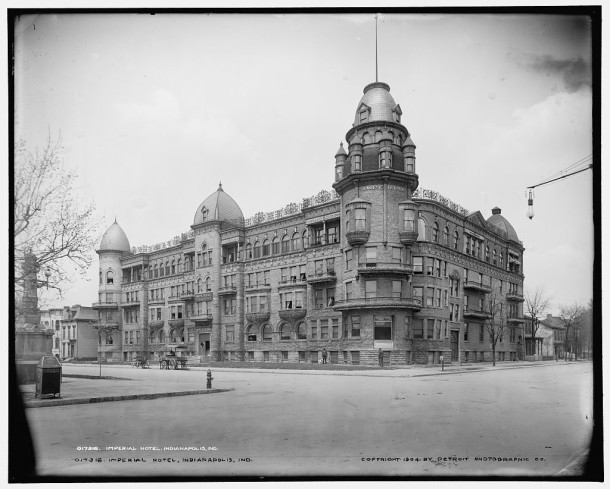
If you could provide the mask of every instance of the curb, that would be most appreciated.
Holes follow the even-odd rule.
[[[56,399],[49,399],[37,401],[26,401],[24,404],[26,408],[37,408],[59,406],[63,405],[84,404],[130,400],[150,400],[159,398],[170,397],[194,395],[218,393],[232,391],[236,388],[228,388],[226,389],[211,389],[191,391],[172,392],[145,394],[139,394],[115,396],[94,397],[90,398]]]

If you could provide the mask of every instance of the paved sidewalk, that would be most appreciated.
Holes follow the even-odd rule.
[[[334,365],[327,370],[268,369],[196,366],[191,366],[188,370],[201,372],[201,376],[183,377],[178,384],[170,379],[144,378],[139,375],[130,376],[130,371],[122,364],[104,364],[104,377],[98,378],[98,364],[63,364],[63,375],[61,387],[61,398],[44,397],[40,399],[35,398],[35,385],[31,384],[20,386],[26,407],[46,407],[70,404],[79,404],[138,399],[152,399],[163,397],[219,393],[233,390],[233,388],[217,389],[204,389],[205,373],[209,368],[214,372],[231,372],[264,374],[361,376],[368,377],[408,377],[439,376],[464,373],[473,373],[487,370],[502,370],[520,368],[549,367],[567,367],[575,362],[547,362],[498,362],[495,367],[490,363],[458,365],[460,364],[446,365],[443,370],[439,365],[427,366],[413,365],[393,366],[385,368],[375,367],[365,370],[343,370]],[[134,369],[133,373],[139,372]]]

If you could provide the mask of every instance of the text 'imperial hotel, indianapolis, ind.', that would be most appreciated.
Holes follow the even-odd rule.
[[[479,211],[471,213],[437,193],[419,188],[414,144],[401,119],[402,111],[384,82],[369,83],[356,108],[353,126],[346,134],[347,152],[342,144],[335,156],[335,181],[331,192],[324,191],[275,212],[261,213],[245,220],[238,204],[220,186],[196,208],[190,231],[161,244],[131,248],[126,234],[116,221],[104,234],[99,247],[99,302],[94,303],[104,335],[99,347],[102,360],[129,361],[141,353],[153,360],[168,347],[178,346],[194,361],[317,362],[326,348],[330,364],[377,364],[379,348],[383,350],[385,365],[437,363],[441,360],[469,362],[491,361],[492,349],[486,325],[488,299],[500,300],[507,327],[497,344],[497,360],[521,359],[523,339],[523,247],[512,225],[494,208],[486,221]]]

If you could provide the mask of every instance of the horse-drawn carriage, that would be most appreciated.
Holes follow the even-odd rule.
[[[169,346],[164,352],[160,352],[159,361],[160,369],[186,369],[187,357],[183,356],[183,352],[187,347],[182,345],[178,345],[176,346]]]
[[[135,358],[133,365],[134,367],[139,368],[150,368],[149,360],[143,356],[139,355]]]

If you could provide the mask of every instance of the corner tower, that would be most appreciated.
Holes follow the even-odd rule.
[[[386,83],[376,82],[366,86],[362,97],[357,106],[353,125],[346,135],[348,146],[347,156],[340,148],[336,156],[335,189],[340,196],[342,227],[341,244],[345,254],[346,266],[344,285],[344,300],[338,302],[336,309],[343,311],[344,324],[355,323],[362,330],[361,347],[369,347],[369,355],[377,355],[379,348],[402,364],[410,348],[407,332],[413,312],[421,309],[421,303],[413,298],[410,281],[412,272],[410,248],[417,238],[418,205],[412,201],[412,196],[419,184],[415,161],[415,146],[406,127],[402,123],[402,109],[394,100]]]

